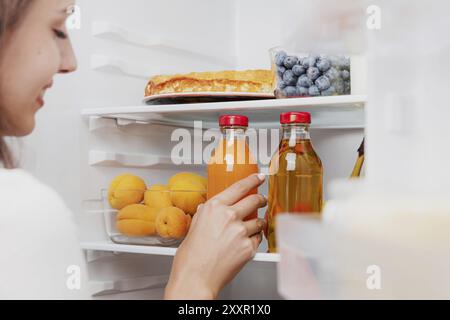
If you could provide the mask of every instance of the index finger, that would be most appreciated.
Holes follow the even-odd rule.
[[[244,179],[239,181],[221,193],[211,199],[217,200],[223,204],[229,206],[233,205],[237,202],[244,198],[250,191],[264,183],[265,179],[265,174],[254,174]]]

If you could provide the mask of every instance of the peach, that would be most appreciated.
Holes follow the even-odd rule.
[[[190,223],[190,219],[181,209],[174,207],[160,209],[160,210],[156,220],[156,228],[157,232],[161,237],[166,238],[180,239],[184,238],[188,231]]]
[[[147,188],[144,180],[136,176],[129,174],[124,174],[115,178],[111,183],[109,187],[108,195],[108,199],[110,204],[112,208],[119,210],[129,205],[141,203],[144,197],[144,194]]]
[[[156,221],[160,208],[151,208],[147,206],[140,204],[133,204],[126,207],[119,211],[117,216],[116,227],[119,232],[125,235],[134,237],[151,236],[156,234]]]

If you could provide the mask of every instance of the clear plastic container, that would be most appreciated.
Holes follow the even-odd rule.
[[[142,203],[130,205],[125,217],[123,210],[112,209],[108,199],[108,190],[102,190],[103,209],[105,226],[106,233],[112,242],[120,244],[143,245],[169,247],[178,247],[183,240],[189,229],[192,217],[188,212],[195,212],[195,208],[200,204],[206,202],[206,190],[152,191],[147,189],[146,193],[153,193],[152,198],[161,197],[173,200],[171,207],[161,208],[152,208]],[[171,208],[174,217],[160,222],[165,224],[165,226],[158,228],[157,217],[163,212],[167,212],[167,208]],[[128,225],[118,225],[120,211],[123,219],[129,221]],[[149,224],[150,219],[154,225]],[[148,217],[152,214],[152,218]]]
[[[288,299],[448,299],[450,295],[450,259],[448,258],[449,242],[440,240],[448,237],[442,233],[438,238],[434,233],[436,226],[432,223],[423,228],[422,232],[412,231],[406,235],[389,239],[385,232],[378,228],[379,237],[369,236],[368,230],[344,229],[323,221],[316,217],[311,217],[288,215],[280,215],[277,219],[277,235],[278,247],[281,258],[278,267],[278,289],[281,296]],[[388,229],[400,221],[394,217],[384,228]],[[406,222],[401,228],[412,229]],[[439,221],[446,220],[442,216]],[[372,229],[369,224],[366,229]]]
[[[272,69],[275,75],[275,94],[277,98],[317,97],[322,96],[351,95],[351,57],[344,55],[310,54],[298,53],[290,52],[282,48],[278,47],[270,50],[272,65]]]

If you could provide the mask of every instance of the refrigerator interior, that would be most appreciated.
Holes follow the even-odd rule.
[[[280,249],[290,258],[279,264],[283,295],[290,298],[365,299],[449,299],[448,235],[450,206],[448,201],[449,187],[449,170],[446,169],[450,154],[444,146],[449,134],[447,122],[449,111],[445,87],[447,83],[446,72],[449,43],[443,33],[450,25],[447,15],[450,5],[447,1],[435,0],[431,9],[426,2],[401,0],[397,1],[380,0],[371,2],[381,13],[382,23],[379,30],[367,30],[368,102],[366,106],[367,175],[363,181],[342,181],[329,184],[328,190],[332,200],[328,202],[321,221],[314,221],[291,216],[285,217],[278,231],[286,247]],[[378,282],[374,287],[370,280],[376,278]],[[399,21],[414,21],[410,25]]]
[[[197,0],[193,1],[173,0],[163,1],[149,0],[79,0],[77,4],[81,10],[81,29],[70,31],[78,61],[78,72],[56,79],[54,88],[47,98],[47,107],[39,113],[35,133],[23,141],[21,150],[22,166],[58,191],[73,211],[79,228],[80,239],[88,262],[91,291],[97,298],[116,299],[125,298],[160,299],[170,271],[173,251],[111,245],[105,231],[102,211],[101,192],[116,175],[127,172],[143,177],[148,185],[164,182],[174,173],[185,170],[205,174],[205,167],[196,165],[173,166],[167,161],[174,143],[169,139],[177,124],[167,125],[155,124],[150,121],[129,121],[110,119],[95,115],[94,108],[115,108],[123,112],[125,108],[141,106],[145,86],[150,76],[157,74],[232,69],[270,68],[268,49],[278,45],[287,45],[298,32],[297,20],[292,18],[292,9],[301,7],[302,1],[239,1]],[[326,198],[328,182],[338,178],[347,178],[350,174],[357,156],[357,150],[364,135],[364,112],[358,108],[357,124],[345,126],[336,125],[333,120],[343,116],[331,108],[319,108],[328,125],[312,129],[312,140],[324,164]],[[263,255],[250,263],[222,293],[221,299],[277,299],[276,256]],[[279,108],[264,115],[258,110],[251,113],[261,123],[278,128]],[[210,119],[217,118],[223,112],[216,110],[207,114]],[[173,117],[183,120],[185,114],[181,112]],[[364,79],[365,73],[360,69],[357,77]],[[260,251],[264,253],[267,247],[263,242]],[[267,185],[259,191],[267,195]],[[363,86],[356,94],[365,94]]]

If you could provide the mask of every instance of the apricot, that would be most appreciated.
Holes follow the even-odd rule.
[[[161,237],[166,238],[179,239],[184,238],[188,231],[190,223],[190,216],[186,215],[181,209],[174,207],[161,208],[156,219],[156,228],[157,232]]]
[[[108,199],[110,204],[112,208],[119,210],[129,205],[141,203],[144,197],[144,194],[147,188],[144,180],[136,176],[129,174],[122,174],[124,175],[117,176],[111,183],[109,187],[108,194]]]
[[[169,190],[167,186],[161,185],[154,185],[149,188],[145,193],[144,198],[144,202],[147,206],[155,208],[162,208],[171,207],[172,203]]]
[[[203,185],[200,181],[196,180],[179,180],[172,185],[170,190],[171,192],[171,198],[172,204],[182,210],[186,213],[192,216],[197,212],[197,207],[201,204],[205,202],[207,197],[206,192]]]
[[[202,189],[206,190],[207,186],[207,179],[204,177],[193,173],[187,172],[182,172],[172,176],[169,180],[168,185],[169,189],[178,182],[181,181],[185,181],[185,182],[194,180],[199,182],[203,185]]]
[[[116,222],[116,227],[119,232],[125,235],[134,237],[151,236],[156,234],[156,221],[160,208],[151,208],[147,206],[140,204],[133,204],[126,207],[119,211]]]

